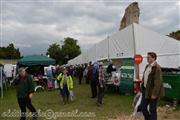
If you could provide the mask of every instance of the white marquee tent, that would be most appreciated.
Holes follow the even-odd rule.
[[[175,68],[179,67],[180,65],[180,42],[174,39],[167,36],[163,35],[160,34],[150,30],[143,27],[138,24],[133,23],[127,27],[107,37],[107,38],[100,42],[96,44],[91,48],[77,57],[67,62],[71,65],[76,64],[88,63],[90,61],[96,61],[108,59],[125,58],[129,58],[129,57],[133,58],[135,54],[141,54],[144,58],[146,58],[148,52],[152,51],[153,52],[157,53],[158,57],[157,61],[162,67]],[[145,59],[144,59],[142,64],[140,66],[140,75],[144,69],[146,63],[146,59]]]

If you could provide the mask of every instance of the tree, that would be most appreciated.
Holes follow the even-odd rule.
[[[62,56],[61,52],[61,48],[59,44],[55,43],[51,44],[53,45],[50,45],[48,49],[46,54],[50,56],[52,58],[56,60],[56,64],[61,64],[62,63],[61,60],[62,62],[61,56]]]
[[[13,43],[11,43],[6,47],[0,47],[0,58],[3,59],[19,59],[21,56],[21,54],[18,48],[17,49],[15,48]]]
[[[58,45],[60,44],[54,43],[51,45],[49,47],[46,54],[50,56],[50,57],[55,59],[57,64],[66,64],[68,60],[72,59],[79,55],[81,53],[80,48],[81,47],[77,44],[77,40],[73,39],[74,38],[66,37],[68,38],[64,38],[63,44],[62,46]]]
[[[81,54],[80,46],[77,44],[77,40],[76,40],[72,38],[68,37],[66,38],[65,39],[64,44],[62,46],[62,53],[64,58],[63,63],[67,63],[67,61],[74,58],[80,54]]]
[[[175,31],[177,32],[173,32],[169,33],[169,35],[168,36],[178,40],[180,41],[180,30]]]

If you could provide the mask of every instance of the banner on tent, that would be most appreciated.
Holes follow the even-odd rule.
[[[134,81],[133,83],[134,79],[134,59],[132,58],[125,58],[124,60],[123,58],[123,62],[122,65],[120,69],[121,73],[120,82],[120,91],[126,94],[132,94],[133,92]]]

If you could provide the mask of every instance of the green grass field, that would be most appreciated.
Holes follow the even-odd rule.
[[[115,93],[107,91],[106,92],[104,99],[104,105],[100,107],[99,108],[96,104],[96,99],[94,99],[90,98],[91,94],[90,93],[90,86],[83,83],[82,85],[75,84],[74,87],[75,100],[65,105],[62,104],[62,100],[59,94],[58,90],[47,91],[37,92],[35,93],[32,99],[32,102],[36,109],[38,110],[38,109],[44,112],[48,110],[51,110],[55,112],[67,113],[68,112],[77,111],[79,112],[75,115],[82,113],[80,114],[85,114],[86,111],[91,116],[93,117],[58,117],[54,119],[74,119],[80,120],[87,119],[100,120],[113,119],[117,119],[117,116],[130,116],[133,110],[132,106],[133,96],[124,96],[117,93]],[[17,105],[16,93],[14,88],[12,88],[7,91],[3,94],[5,95],[3,100],[0,100],[0,114],[1,112],[0,120],[17,120],[20,118],[12,118],[2,117],[2,113],[7,111],[10,110],[16,110],[20,111],[18,104]],[[40,120],[44,120],[47,118],[39,117]],[[160,104],[165,104],[164,102],[160,102]]]

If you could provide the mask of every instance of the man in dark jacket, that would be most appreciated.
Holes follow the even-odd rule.
[[[37,113],[31,102],[31,99],[33,95],[34,90],[34,86],[32,77],[26,73],[25,69],[24,68],[20,68],[19,71],[19,77],[12,83],[16,85],[16,92],[19,106],[21,110],[21,116],[20,120],[25,120],[26,118],[26,107],[31,111],[33,116],[33,120],[36,120],[37,118]]]
[[[80,85],[82,83],[83,75],[83,65],[80,65],[78,69],[79,82]]]
[[[112,61],[110,61],[110,63],[107,68],[106,71],[107,73],[111,75],[113,71],[116,71],[116,67],[114,65]]]
[[[157,100],[161,97],[162,97],[164,93],[163,89],[162,74],[160,65],[158,65],[156,61],[157,57],[156,53],[152,52],[150,52],[147,54],[147,58],[148,64],[145,69],[143,76],[143,82],[141,86],[142,88],[142,100],[141,104],[142,110],[144,117],[145,120],[157,120]],[[149,105],[149,110],[148,108]]]
[[[93,65],[92,72],[92,80],[90,82],[91,87],[92,97],[90,98],[96,98],[97,96],[97,89],[98,75],[98,68],[99,66],[97,62],[96,61]]]

